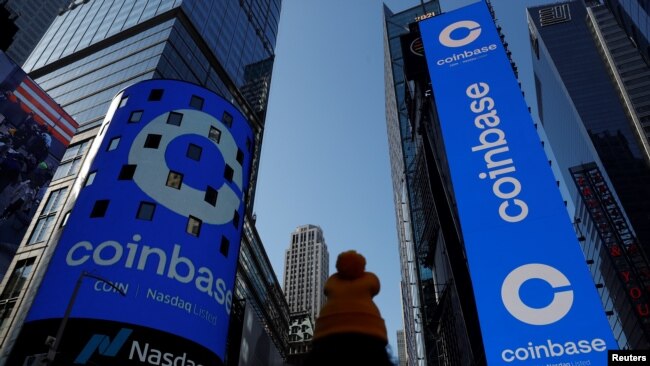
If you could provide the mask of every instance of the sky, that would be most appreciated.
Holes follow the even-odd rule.
[[[375,300],[386,322],[392,354],[397,355],[396,331],[403,328],[402,320],[398,242],[390,169],[385,113],[383,49],[383,2],[376,0],[283,0],[274,68],[254,208],[257,217],[256,226],[278,279],[282,285],[285,251],[288,247],[291,233],[298,225],[313,224],[322,227],[330,256],[330,274],[334,274],[336,257],[342,251],[355,249],[367,258],[366,270],[376,273],[383,287]],[[534,90],[525,7],[555,2],[551,0],[492,0],[498,23],[502,28],[520,73],[520,80],[530,106],[534,108]],[[394,13],[418,5],[420,0],[386,0],[386,4]],[[441,4],[443,13],[476,2],[476,0],[442,0]]]

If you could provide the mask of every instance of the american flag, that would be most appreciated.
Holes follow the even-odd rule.
[[[28,77],[25,77],[18,87],[13,93],[17,99],[21,102],[21,108],[28,113],[32,112],[37,123],[47,126],[52,136],[58,140],[65,146],[69,144],[78,127],[76,121],[68,114],[48,95],[32,80]]]

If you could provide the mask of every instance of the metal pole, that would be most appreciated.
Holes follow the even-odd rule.
[[[72,294],[58,329],[52,346],[49,348],[45,363],[50,364],[54,361],[58,348],[61,342],[62,336],[64,331],[75,301],[84,277],[89,277],[104,282],[119,292],[122,296],[126,296],[126,293],[111,282],[99,276],[86,271],[82,271],[79,276]]]

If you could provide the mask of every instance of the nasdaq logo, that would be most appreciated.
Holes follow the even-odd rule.
[[[101,355],[109,357],[115,357],[134,330],[131,329],[122,328],[111,342],[110,338],[106,335],[94,334],[80,353],[73,363],[78,364],[85,365],[95,352],[96,350]]]
[[[450,24],[441,31],[439,38],[440,43],[448,47],[456,48],[468,45],[477,39],[481,33],[481,28],[479,23],[471,20],[463,20]],[[453,32],[460,29],[466,29],[470,31],[465,37],[456,39],[451,36]]]

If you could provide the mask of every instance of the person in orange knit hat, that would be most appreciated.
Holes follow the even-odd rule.
[[[362,255],[353,250],[341,253],[338,257],[336,264],[337,272],[328,278],[325,284],[324,290],[327,300],[321,309],[316,322],[312,345],[312,349],[307,357],[305,365],[309,366],[332,365],[338,366],[353,365],[394,366],[387,349],[388,341],[386,327],[379,310],[371,299],[380,292],[380,282],[375,274],[365,271],[366,260]]]

